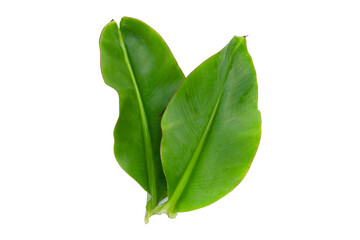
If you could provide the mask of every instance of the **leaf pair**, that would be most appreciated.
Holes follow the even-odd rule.
[[[260,114],[257,108],[257,85],[254,67],[246,46],[245,37],[234,37],[226,47],[196,68],[186,79],[164,41],[155,31],[141,21],[130,18],[122,18],[120,28],[113,20],[104,28],[100,38],[101,66],[103,76],[106,83],[118,92],[120,99],[120,115],[114,131],[115,144],[114,149],[116,158],[122,168],[141,185],[148,194],[148,202],[146,208],[146,223],[152,214],[167,213],[169,217],[175,217],[177,212],[191,211],[208,205],[218,200],[237,186],[244,177],[255,155],[260,140],[261,124]],[[165,203],[159,204],[165,197],[169,197]]]

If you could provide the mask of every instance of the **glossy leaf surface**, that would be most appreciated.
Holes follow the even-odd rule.
[[[250,56],[247,50],[245,37],[234,37],[224,49],[204,62],[187,77],[167,107],[162,120],[163,137],[161,145],[161,154],[164,171],[167,179],[169,200],[159,212],[167,212],[170,217],[174,217],[176,213],[194,210],[208,205],[216,201],[228,193],[239,184],[247,172],[255,155],[259,143],[261,130],[261,120],[260,113],[257,108],[257,84],[255,70]]]
[[[114,130],[114,150],[116,158],[121,167],[132,177],[150,194],[151,198],[147,206],[148,212],[152,210],[160,200],[167,195],[166,180],[163,173],[160,158],[160,149],[161,131],[160,124],[162,113],[173,95],[183,80],[184,76],[172,54],[162,38],[152,29],[144,23],[138,20],[130,18],[123,18],[119,27],[113,20],[103,29],[100,39],[101,67],[103,77],[106,83],[118,92],[120,100],[120,115]]]

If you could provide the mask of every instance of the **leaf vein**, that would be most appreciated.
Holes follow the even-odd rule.
[[[214,107],[210,118],[203,132],[199,142],[195,149],[195,150],[185,170],[183,175],[180,180],[175,190],[168,203],[167,202],[167,207],[168,213],[172,213],[188,182],[197,162],[205,144],[206,139],[209,133],[214,121],[215,116],[219,107],[220,102],[223,92],[224,87],[229,71],[233,57],[236,51],[239,47],[241,43],[239,41],[233,48],[229,57],[229,63],[227,66],[226,72],[222,82],[222,85]]]
[[[142,125],[145,152],[146,156],[146,161],[147,173],[149,189],[151,196],[152,201],[156,204],[157,202],[157,192],[155,175],[155,171],[154,162],[151,144],[151,139],[146,113],[137,82],[134,74],[133,69],[127,51],[120,29],[119,30],[120,45],[124,52],[124,59],[130,75],[130,77],[134,86],[135,91],[138,102],[141,119]]]

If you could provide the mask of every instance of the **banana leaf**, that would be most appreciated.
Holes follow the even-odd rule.
[[[163,136],[161,146],[161,154],[163,167],[168,185],[168,202],[158,207],[153,213],[167,213],[171,218],[175,217],[177,212],[186,212],[204,207],[220,199],[236,187],[245,176],[251,164],[259,145],[261,130],[261,117],[257,105],[257,83],[255,71],[252,60],[248,52],[245,37],[234,37],[224,49],[204,62],[187,77],[169,104],[163,116],[162,125]]]
[[[119,117],[114,130],[114,153],[119,164],[148,194],[147,210],[146,219],[150,215],[152,210],[161,200],[167,196],[167,186],[160,159],[160,148],[161,132],[160,123],[163,111],[178,87],[184,79],[184,75],[163,39],[154,30],[144,23],[135,19],[124,17],[120,23],[120,27],[113,21],[106,25],[101,34],[100,41],[101,70],[105,83],[117,91],[120,99]]]

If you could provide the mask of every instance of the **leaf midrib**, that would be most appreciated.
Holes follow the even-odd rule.
[[[121,33],[120,28],[118,28],[119,32],[120,45],[123,50],[125,63],[128,69],[135,91],[138,102],[140,113],[142,125],[144,143],[145,143],[146,164],[147,170],[148,185],[151,197],[151,201],[155,204],[157,204],[157,196],[156,179],[154,161],[151,143],[151,140],[147,118],[143,103],[137,83],[135,76],[133,72],[132,67],[123,38]]]
[[[234,54],[241,44],[239,41],[234,47],[231,53],[228,67],[225,74],[219,95],[218,96],[213,111],[199,142],[190,160],[188,165],[185,170],[172,196],[169,200],[164,207],[169,214],[174,214],[175,209],[177,202],[181,196],[186,186],[200,155],[202,151],[207,137],[213,124],[214,119],[217,112],[223,91],[229,71],[231,63],[233,59]]]

